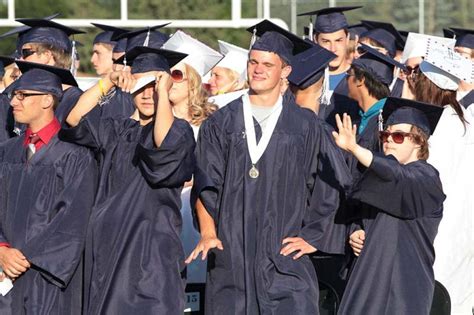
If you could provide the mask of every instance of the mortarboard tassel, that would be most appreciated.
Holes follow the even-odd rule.
[[[320,104],[328,105],[330,104],[330,100],[329,81],[329,67],[326,67],[324,71],[324,81],[323,83],[321,96],[320,100]]]
[[[76,44],[75,40],[72,40],[72,44],[71,61],[70,71],[74,77],[77,73],[76,63],[77,57],[77,53]]]
[[[147,47],[149,45],[150,29],[149,27],[147,34],[147,35],[143,44],[143,46]]]
[[[313,41],[313,25],[311,16],[310,15],[309,30],[309,35],[308,33],[309,40]]]
[[[257,34],[256,36],[257,29],[255,28],[254,27],[251,39],[250,44],[249,50],[251,50],[253,46],[257,39]]]
[[[378,129],[379,131],[383,131],[383,115],[382,117],[383,110],[381,109],[379,110],[378,121]]]

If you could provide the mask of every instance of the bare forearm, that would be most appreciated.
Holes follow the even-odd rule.
[[[170,129],[172,125],[174,120],[174,116],[173,114],[171,105],[169,101],[168,95],[168,91],[160,91],[158,101],[158,105],[156,111],[154,130],[154,141],[156,146],[160,147]]]
[[[201,233],[201,236],[211,236],[215,237],[217,233],[216,232],[215,223],[213,219],[204,206],[200,199],[198,199],[196,203],[196,211],[198,219],[200,229]]]
[[[99,83],[98,83],[83,93],[74,107],[71,111],[66,120],[66,121],[72,128],[78,125],[82,117],[91,111],[99,102],[102,93],[106,94],[114,85],[108,77],[102,79],[102,89]]]
[[[360,145],[357,144],[349,150],[356,158],[360,163],[366,167],[369,167],[372,162],[373,158],[373,153],[369,150],[360,146]]]

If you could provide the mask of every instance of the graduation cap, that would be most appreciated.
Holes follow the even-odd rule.
[[[145,46],[155,48],[161,48],[165,42],[169,39],[168,35],[157,30],[170,24],[171,23],[162,24],[131,31],[112,37],[112,40],[117,41],[126,38],[127,40],[126,47],[125,51],[129,51],[138,46]]]
[[[454,33],[456,36],[456,42],[455,46],[458,47],[464,47],[472,49],[474,49],[474,30],[465,29],[457,28],[451,28],[451,29]]]
[[[450,29],[444,28],[443,29],[443,37],[448,38],[455,38],[455,32]]]
[[[32,27],[25,25],[17,27],[16,27],[0,35],[0,39],[5,38],[9,36],[16,35],[18,35],[16,43],[16,49],[14,53],[14,57],[19,59],[21,56],[20,52],[24,43],[24,37],[23,35]],[[51,15],[43,18],[43,19],[48,20],[54,19],[60,15],[60,13],[58,13]]]
[[[248,57],[248,50],[242,48],[218,39],[220,53],[225,56],[213,67],[222,67],[230,69],[238,73],[241,81],[246,80],[246,73]]]
[[[313,29],[313,25],[311,20],[311,16],[317,15],[314,27],[315,33],[332,33],[349,27],[347,20],[343,12],[352,10],[362,8],[362,6],[346,6],[344,7],[333,7],[302,13],[297,16],[310,16],[310,23],[309,27],[311,31]]]
[[[405,45],[405,40],[400,33],[394,26],[393,24],[384,22],[367,20],[362,20],[363,25],[365,25],[370,29],[380,29],[384,30],[392,35],[395,40],[395,46],[396,50],[403,50]],[[385,41],[391,41],[391,37],[387,37]],[[382,45],[383,43],[376,39],[373,39],[379,41]]]
[[[30,90],[48,93],[61,98],[63,94],[62,84],[78,86],[76,81],[70,71],[65,69],[42,64],[17,60],[16,63],[22,73],[20,77],[15,83],[15,90]]]
[[[5,70],[4,68],[14,63],[15,61],[16,60],[12,57],[6,56],[0,56],[0,76],[4,76],[5,72]]]
[[[375,49],[367,45],[361,44],[360,45],[365,52],[360,58],[353,60],[352,65],[357,67],[369,73],[378,81],[386,85],[390,85],[393,80],[393,71],[395,66],[401,69],[406,69],[405,65],[398,62],[394,59],[381,53]]]
[[[8,56],[0,56],[0,61],[2,69],[3,68],[8,66],[14,63],[15,62],[15,58]]]
[[[251,50],[259,50],[272,52],[278,55],[288,63],[290,63],[292,56],[302,52],[312,47],[312,44],[302,39],[296,35],[284,29],[268,20],[263,20],[263,21],[247,29],[247,31],[253,33]],[[255,39],[258,35],[259,39]]]
[[[347,27],[350,35],[350,39],[353,40],[357,39],[356,38],[356,36],[360,38],[362,34],[368,31],[368,29],[364,24],[360,23],[359,24],[355,24]]]
[[[420,65],[420,70],[436,85],[441,89],[452,90],[457,90],[460,80],[471,83],[474,76],[474,63],[469,59],[465,58],[456,52],[450,47],[434,40],[429,40],[425,57],[423,61]]]
[[[396,53],[396,47],[395,38],[392,34],[385,30],[383,29],[378,28],[374,29],[371,29],[361,35],[361,38],[368,38],[375,41],[387,50],[388,54],[392,57],[394,57]]]
[[[22,40],[23,44],[30,43],[42,43],[49,44],[66,52],[71,52],[72,48],[71,42],[69,38],[70,35],[86,33],[80,30],[68,27],[50,20],[37,18],[24,18],[15,20],[30,27],[22,36],[23,36]]]
[[[127,53],[119,59],[126,58],[132,67],[131,73],[142,73],[152,71],[165,71],[169,73],[171,68],[185,58],[186,58],[187,54],[175,51],[173,51],[161,48],[155,48],[143,46],[138,46],[127,52]]]
[[[400,124],[410,124],[416,126],[422,130],[428,135],[432,135],[443,112],[443,107],[407,99],[392,97],[388,97],[383,108],[382,116],[386,126]]]
[[[127,44],[127,38],[117,39],[115,46],[113,48],[113,53],[124,53],[126,52]]]
[[[291,61],[292,71],[287,79],[294,85],[297,86],[301,89],[305,89],[319,80],[324,74],[326,68],[331,61],[338,56],[333,53],[316,44],[313,47],[305,51],[294,56]]]
[[[156,48],[141,46],[137,46],[128,52],[117,61],[117,63],[121,63],[125,57],[131,65],[131,74],[140,73],[145,73],[151,71],[165,71],[170,73],[170,68],[186,58],[187,54],[160,48]],[[148,76],[138,81],[131,92],[131,94],[157,79],[153,76]]]
[[[102,43],[109,44],[115,46],[117,42],[111,38],[116,37],[124,33],[130,32],[127,30],[122,28],[118,28],[113,26],[96,23],[90,23],[99,29],[104,30],[95,36],[93,43],[93,44]]]
[[[198,74],[202,77],[208,73],[223,57],[223,55],[203,43],[180,30],[177,30],[163,46],[163,48],[187,54],[187,57],[182,62],[194,68]]]
[[[449,47],[454,48],[455,43],[455,39],[441,37],[409,32],[403,52],[401,62],[405,63],[409,58],[416,57],[424,57],[427,53],[429,40],[436,41],[445,45]]]

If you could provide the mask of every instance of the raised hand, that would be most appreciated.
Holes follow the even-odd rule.
[[[164,92],[168,92],[171,89],[173,82],[170,75],[166,72],[164,71],[158,71],[156,75],[155,88],[158,93],[159,94]]]
[[[357,126],[352,124],[350,116],[344,113],[341,121],[339,114],[336,114],[336,121],[337,127],[339,132],[333,131],[332,133],[336,143],[340,148],[350,152],[354,150],[357,145],[356,138],[357,130]]]

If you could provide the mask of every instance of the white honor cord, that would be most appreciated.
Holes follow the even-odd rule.
[[[266,127],[262,132],[262,136],[257,146],[255,128],[253,118],[251,105],[249,97],[247,93],[242,96],[243,106],[243,110],[247,144],[249,152],[250,157],[253,165],[255,165],[264,153],[272,135],[278,121],[278,119],[282,110],[282,98],[280,95],[267,122]]]

